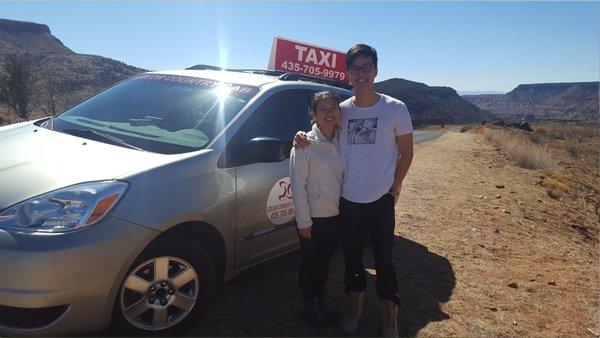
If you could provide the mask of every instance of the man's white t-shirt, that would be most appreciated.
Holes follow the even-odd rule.
[[[374,105],[364,108],[354,105],[353,97],[341,103],[340,142],[344,174],[342,188],[342,197],[350,201],[358,203],[368,203],[376,201],[388,192],[393,184],[397,159],[399,155],[395,137],[413,132],[412,123],[408,109],[404,103],[387,95],[382,95],[379,101]]]

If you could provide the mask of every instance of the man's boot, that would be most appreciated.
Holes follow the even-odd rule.
[[[319,309],[316,296],[315,298],[305,299],[304,302],[304,306],[303,313],[306,320],[309,324],[313,326],[318,327],[322,326],[326,321],[323,315]]]
[[[365,292],[350,291],[349,296],[349,312],[345,316],[340,322],[340,328],[342,332],[346,334],[353,335],[356,333],[359,321],[362,315],[362,311],[364,302]]]
[[[338,314],[336,309],[331,307],[328,303],[326,299],[325,292],[323,292],[317,296],[317,306],[323,316],[326,320],[330,322],[335,323],[339,320],[339,314]]]
[[[398,327],[397,323],[398,305],[393,302],[389,300],[382,300],[383,308],[383,312],[381,320],[381,333],[382,337],[398,337]]]

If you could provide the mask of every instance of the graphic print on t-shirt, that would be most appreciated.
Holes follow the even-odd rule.
[[[348,122],[348,145],[357,144],[374,144],[376,140],[377,126],[378,118],[366,118],[362,119],[350,119]]]

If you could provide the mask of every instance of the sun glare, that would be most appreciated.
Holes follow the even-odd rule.
[[[224,117],[224,107],[226,99],[229,95],[232,89],[231,87],[226,84],[221,82],[213,90],[213,92],[217,98],[215,104],[218,105],[218,109],[217,122],[218,128],[222,128],[225,124]]]
[[[214,95],[218,97],[218,101],[222,102],[229,94],[231,91],[231,87],[224,83],[219,83],[213,90]]]

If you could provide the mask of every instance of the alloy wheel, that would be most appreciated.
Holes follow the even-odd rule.
[[[164,256],[151,259],[139,265],[130,272],[122,286],[120,294],[120,303],[122,314],[131,324],[140,329],[156,331],[172,327],[185,318],[194,307],[199,291],[199,281],[198,274],[188,262],[179,258],[168,256]]]

